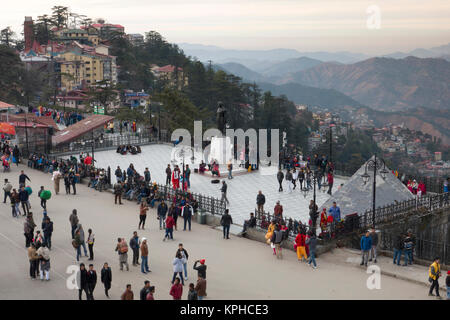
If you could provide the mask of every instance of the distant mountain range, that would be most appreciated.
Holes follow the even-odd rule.
[[[428,49],[424,49],[422,48],[416,49],[407,53],[401,52],[397,52],[390,54],[384,56],[384,57],[393,58],[399,59],[409,57],[407,56],[412,56],[420,58],[442,58],[447,60],[450,61],[450,44],[446,44],[448,45],[444,45]]]
[[[398,111],[423,106],[427,108],[446,110],[450,109],[450,62],[444,59],[436,59],[432,58],[422,59],[414,57],[408,57],[403,59],[383,58],[373,58],[350,65],[341,65],[333,63],[323,63],[311,68],[292,74],[285,78],[285,83],[294,82],[309,86],[337,90],[366,105],[377,110],[388,111]]]
[[[240,63],[254,70],[254,63],[272,62],[281,62],[285,60],[303,57],[305,57],[322,61],[334,61],[342,63],[352,63],[369,58],[370,56],[363,54],[343,51],[339,52],[302,52],[292,49],[283,49],[285,48],[266,50],[243,50],[225,49],[220,47],[197,44],[179,43],[179,47],[183,49],[184,53],[201,61],[206,62],[210,60],[217,64],[232,62]]]

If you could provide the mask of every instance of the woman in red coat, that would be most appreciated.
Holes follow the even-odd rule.
[[[177,277],[175,280],[175,282],[171,288],[170,293],[174,300],[181,300],[183,290],[183,286],[180,283],[180,279]]]
[[[180,171],[178,167],[179,166],[177,166],[172,173],[172,183],[174,190],[179,189],[180,175]]]

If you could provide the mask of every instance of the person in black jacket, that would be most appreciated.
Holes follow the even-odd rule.
[[[24,186],[27,179],[31,182],[30,178],[25,174],[23,170],[21,170],[21,173],[19,177],[19,186]]]
[[[229,215],[229,209],[225,209],[225,214],[221,217],[221,221],[220,222],[223,227],[223,238],[229,239],[229,235],[230,225],[233,223],[231,215]]]
[[[93,267],[93,263],[89,265],[89,269],[87,272],[87,282],[88,296],[88,300],[94,300],[93,294],[97,281],[97,276],[96,272]]]
[[[29,210],[28,203],[29,195],[28,193],[23,186],[20,188],[19,195],[19,199],[22,205],[22,206],[24,213],[23,215],[26,216],[28,213],[29,215]]]
[[[112,274],[111,269],[108,265],[109,264],[105,262],[103,267],[101,271],[101,281],[104,285],[105,291],[105,295],[109,298],[108,292],[111,287],[112,278]]]
[[[87,271],[85,268],[85,267],[84,263],[81,263],[80,266],[80,270],[78,275],[79,279],[78,283],[79,295],[79,300],[82,300],[82,292],[85,291],[86,295],[86,299],[90,300],[89,299],[89,296],[87,282]]]
[[[44,237],[44,244],[46,244],[47,248],[50,249],[51,249],[51,238],[53,230],[53,223],[47,215],[44,219],[44,220],[41,225]]]
[[[277,174],[277,179],[279,183],[279,192],[282,192],[283,191],[282,184],[284,177],[284,175],[281,169],[280,168]]]
[[[140,291],[140,300],[146,300],[147,295],[150,291],[150,281],[146,280],[145,282],[144,280],[144,286]]]

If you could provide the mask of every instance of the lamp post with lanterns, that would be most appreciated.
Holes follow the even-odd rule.
[[[376,216],[375,212],[376,208],[376,176],[378,171],[383,180],[385,179],[387,174],[390,172],[386,169],[386,165],[383,159],[377,157],[375,153],[374,159],[370,159],[366,164],[364,173],[362,177],[364,184],[368,183],[371,177],[369,174],[369,171],[373,171],[373,185],[372,208],[372,224],[375,228],[375,222]]]

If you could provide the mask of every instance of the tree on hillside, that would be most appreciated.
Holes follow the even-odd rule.
[[[54,6],[53,8],[52,6],[51,24],[55,26],[59,29],[63,28],[67,28],[68,19],[69,13],[68,7],[62,6]]]
[[[118,87],[113,84],[108,80],[104,80],[96,83],[96,85],[89,88],[88,94],[90,103],[93,104],[99,105],[104,107],[105,115],[107,115],[109,111],[110,104],[118,103],[118,98],[119,92]]]
[[[9,47],[13,45],[14,41],[13,39],[15,35],[16,34],[12,31],[11,27],[8,26],[0,31],[0,44],[3,44]]]

